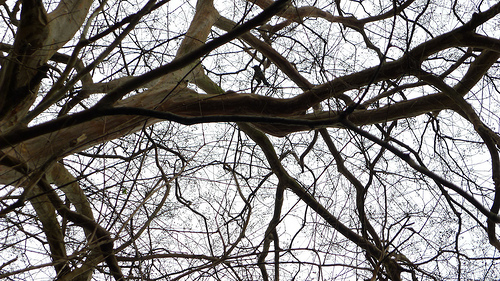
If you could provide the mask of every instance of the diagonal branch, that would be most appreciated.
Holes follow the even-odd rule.
[[[127,82],[101,99],[95,106],[97,108],[107,107],[112,105],[129,92],[144,84],[168,73],[178,70],[196,60],[251,29],[263,22],[277,13],[287,4],[289,0],[278,0],[258,15],[245,23],[237,27],[225,34],[211,41],[181,57],[175,59],[168,64],[151,71]]]
[[[290,176],[284,168],[275,152],[273,145],[265,135],[265,134],[256,129],[249,124],[245,123],[238,123],[238,126],[261,148],[265,155],[267,160],[273,171],[280,181],[280,184],[283,184],[293,192],[306,204],[325,220],[329,224],[340,233],[348,239],[367,252],[367,254],[377,260],[384,258],[384,253],[374,245],[353,231],[341,222],[321,204],[295,180]],[[398,272],[400,272],[400,266],[392,259],[383,259],[385,264],[389,268],[394,269]]]

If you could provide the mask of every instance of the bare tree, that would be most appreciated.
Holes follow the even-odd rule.
[[[9,280],[108,280],[451,280],[498,279],[500,184],[500,117],[498,111],[500,36],[498,27],[500,4],[487,1],[435,1],[427,0],[387,1],[355,0],[317,1],[180,1],[0,0],[2,17],[0,51],[0,198],[1,278]]]

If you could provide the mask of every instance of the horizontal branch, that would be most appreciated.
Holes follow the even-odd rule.
[[[149,118],[171,121],[187,125],[220,122],[244,122],[286,125],[273,135],[279,136],[286,132],[308,130],[323,127],[342,127],[338,121],[342,112],[325,112],[306,115],[292,114],[289,104],[290,100],[267,97],[249,94],[228,94],[219,96],[210,96],[203,99],[196,98],[192,99],[184,99],[168,103],[157,110],[133,107],[95,108],[62,117],[31,127],[14,130],[0,137],[0,149],[15,145],[28,140],[47,134],[52,133],[99,118],[109,116],[139,116]],[[450,98],[443,94],[435,94],[370,110],[356,110],[348,116],[349,120],[357,125],[365,125],[417,116],[431,111],[449,108]],[[112,124],[112,120],[107,120],[108,124]],[[173,111],[163,111],[169,109]]]

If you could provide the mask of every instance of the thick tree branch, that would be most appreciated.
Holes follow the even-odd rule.
[[[146,83],[183,67],[205,55],[224,44],[230,41],[271,17],[277,13],[287,4],[289,0],[278,0],[275,3],[258,15],[227,33],[180,57],[167,64],[127,82],[110,93],[100,100],[94,107],[107,107],[112,105],[126,94]]]

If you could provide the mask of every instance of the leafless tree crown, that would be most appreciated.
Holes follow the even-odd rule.
[[[209,0],[109,0],[0,0],[0,261],[0,280],[468,280],[499,280],[500,166],[500,71],[500,2],[472,0],[337,0],[333,1]]]

